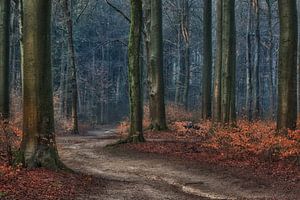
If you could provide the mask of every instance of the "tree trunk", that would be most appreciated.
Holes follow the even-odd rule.
[[[68,42],[68,52],[70,63],[71,73],[72,103],[72,133],[75,134],[79,134],[78,125],[78,96],[77,75],[76,63],[75,52],[73,36],[73,22],[70,9],[69,0],[64,0],[63,4],[64,12],[66,19],[67,32]]]
[[[165,110],[164,93],[164,86],[163,63],[163,39],[162,34],[163,36],[162,29],[162,4],[161,0],[151,0],[151,16],[150,39],[150,67],[148,76],[149,78],[149,84],[150,110],[151,128],[155,130],[167,130]]]
[[[0,115],[5,118],[9,118],[9,59],[10,45],[9,41],[10,35],[9,37],[10,17],[10,1],[8,0],[1,0],[0,3]]]
[[[246,100],[246,109],[248,120],[251,121],[253,120],[253,74],[252,49],[252,34],[253,20],[252,16],[253,10],[252,1],[253,0],[249,1],[249,9],[248,18],[247,37],[247,74],[246,83],[247,87]]]
[[[221,104],[222,117],[221,119],[223,124],[235,123],[236,119],[235,102],[235,80],[236,58],[236,49],[235,34],[236,36],[235,29],[235,0],[223,0],[222,27],[222,67],[223,65],[222,74],[222,106]]]
[[[215,67],[214,78],[213,105],[213,121],[216,122],[221,122],[221,84],[222,64],[222,34],[223,30],[222,26],[223,12],[222,7],[223,9],[223,0],[218,0],[217,3],[217,41],[216,56]]]
[[[205,119],[210,119],[211,117],[211,103],[212,105],[211,99],[212,95],[211,91],[212,85],[211,79],[212,81],[212,4],[211,0],[205,0],[204,3],[204,14],[203,18],[204,22],[204,33],[203,37],[204,51],[203,71],[202,84],[202,118]]]
[[[142,99],[141,82],[141,78],[140,74],[141,70],[140,59],[141,41],[142,31],[142,0],[131,0],[131,20],[129,40],[128,50],[129,58],[128,57],[129,63],[129,83],[130,105],[130,122],[131,122],[129,131],[128,142],[144,142],[143,131],[143,116]]]
[[[177,27],[177,63],[176,74],[175,97],[175,101],[176,105],[182,104],[182,99],[183,91],[182,93],[184,75],[182,74],[184,74],[182,66],[183,61],[182,54],[182,48],[183,38],[181,29],[182,25],[182,0],[177,0],[176,2],[178,13],[178,20],[177,18],[178,23],[176,29]]]
[[[297,17],[296,0],[278,0],[279,9],[280,29],[280,39],[279,58],[278,81],[278,102],[277,125],[277,130],[280,131],[285,132],[286,129],[296,129],[297,113],[297,83],[296,79],[297,75]]]
[[[183,0],[183,11],[182,33],[184,41],[184,62],[182,67],[184,74],[183,94],[183,101],[182,101],[184,105],[186,110],[188,110],[189,103],[189,99],[190,81],[190,16],[189,1],[187,0]]]
[[[59,95],[60,99],[59,100],[60,102],[59,106],[60,106],[59,110],[60,118],[63,119],[65,118],[65,103],[64,105],[65,99],[65,92],[66,76],[67,78],[66,71],[66,66],[64,53],[66,53],[63,51],[64,47],[64,41],[62,41],[61,47],[62,51],[61,52],[60,69],[60,78]],[[63,34],[62,35],[63,37]]]
[[[255,84],[254,96],[253,95],[254,99],[253,105],[254,111],[253,116],[256,120],[257,119],[260,117],[261,113],[261,102],[260,97],[261,99],[260,88],[260,58],[261,48],[260,29],[260,13],[259,0],[251,0],[253,1],[252,5],[253,5],[254,16],[255,22],[254,28],[255,42],[255,58],[254,67],[255,81],[253,81]]]
[[[57,169],[62,167],[61,161],[60,163],[55,141],[53,103],[52,88],[51,59],[51,38],[50,34],[51,13],[51,0],[34,1],[25,0],[21,2],[23,6],[23,27],[23,36],[22,41],[23,55],[23,115],[24,119],[23,124],[23,133],[24,133],[21,146],[21,150],[25,166],[30,168],[41,167],[45,167],[51,169]]]
[[[274,41],[273,37],[274,37],[273,31],[272,9],[272,4],[271,0],[266,0],[268,8],[268,14],[267,12],[268,18],[268,23],[269,41],[268,57],[269,73],[269,93],[270,97],[269,113],[271,117],[271,119],[274,119],[275,111],[275,92],[274,88],[275,88],[273,72],[274,70],[273,64],[274,58],[273,51],[274,53]]]

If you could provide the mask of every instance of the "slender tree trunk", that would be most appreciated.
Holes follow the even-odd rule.
[[[255,22],[255,28],[254,32],[255,38],[255,61],[254,65],[255,83],[255,87],[254,97],[254,111],[253,116],[256,120],[257,119],[260,117],[261,113],[261,102],[260,97],[261,99],[260,88],[260,58],[261,48],[260,29],[260,7],[259,0],[251,0],[253,1],[252,5],[253,5],[254,16]]]
[[[150,87],[152,79],[151,74],[151,67],[150,58],[151,54],[150,45],[151,25],[151,0],[144,0],[143,2],[144,12],[144,16],[145,34],[144,41],[145,45],[144,46],[144,50],[146,54],[146,59],[147,77],[147,96],[149,100],[149,113],[150,118],[155,115],[154,110],[154,109],[150,109],[151,106],[151,108],[154,106],[150,104],[154,102],[150,100],[150,95],[149,97],[150,91]]]
[[[202,84],[202,89],[203,93],[202,98],[202,118],[205,119],[209,119],[211,118],[212,92],[211,94],[212,86],[212,34],[212,4],[211,0],[205,0],[204,3],[204,14],[203,18],[204,22],[204,33],[203,37],[204,51],[203,71]]]
[[[9,76],[10,82],[10,88],[15,89],[16,73],[16,36],[15,31],[16,25],[15,21],[16,23],[16,4],[13,2],[10,3],[11,7],[10,12],[11,10],[10,17],[10,36],[11,34],[10,41],[10,60],[10,78]]]
[[[221,104],[222,117],[221,119],[223,124],[235,123],[236,119],[235,102],[235,77],[236,59],[235,34],[236,36],[235,29],[235,0],[223,0],[223,15],[222,22],[223,20],[222,31],[222,67],[223,65],[222,74],[222,106]]]
[[[65,118],[65,104],[64,104],[66,96],[65,95],[65,90],[66,76],[67,78],[66,71],[66,66],[64,54],[65,52],[63,51],[64,47],[64,42],[62,42],[61,47],[62,51],[61,52],[60,69],[60,94],[59,92],[60,100],[60,116],[61,118]]]
[[[183,95],[183,99],[182,101],[187,111],[189,104],[189,100],[190,80],[190,15],[189,0],[183,0],[183,14],[182,33],[184,41],[184,60],[183,69],[182,67],[184,74]]]
[[[274,51],[274,41],[273,37],[274,37],[273,31],[272,9],[272,4],[271,0],[266,0],[268,8],[268,24],[269,42],[268,56],[269,74],[269,91],[270,97],[269,113],[272,119],[274,118],[275,113],[275,92],[274,90],[275,86],[273,82],[274,78],[273,73],[274,69],[273,65],[274,57],[273,53]]]
[[[181,27],[182,27],[182,4],[182,0],[177,0],[176,2],[178,15],[177,33],[177,63],[176,76],[175,101],[176,105],[182,104],[181,98],[183,93],[182,91],[183,85],[183,81],[184,75],[183,77],[182,61],[183,61],[182,54],[182,47],[183,39]]]
[[[278,102],[277,125],[277,130],[286,133],[286,132],[282,130],[290,129],[296,129],[297,113],[297,83],[296,79],[297,75],[297,32],[297,17],[296,0],[278,0],[279,9],[280,29],[280,40],[279,59],[278,82]]]
[[[249,3],[248,23],[247,32],[247,81],[247,87],[246,100],[247,116],[249,121],[252,121],[253,119],[253,75],[252,49],[252,22],[253,20],[252,15],[253,11],[252,0],[250,0]]]
[[[129,83],[130,105],[130,122],[131,122],[129,134],[127,141],[130,142],[144,142],[143,131],[143,123],[142,125],[143,117],[142,99],[141,82],[141,78],[140,74],[141,70],[140,59],[141,41],[142,31],[142,0],[131,0],[131,20],[129,40],[128,50],[129,62]]]
[[[23,157],[25,166],[30,168],[41,167],[45,167],[51,169],[57,169],[63,167],[61,161],[60,163],[55,141],[53,103],[52,88],[51,61],[51,38],[50,34],[51,10],[51,0],[35,1],[23,0],[22,3],[24,11],[23,14],[23,32],[22,45],[24,54],[23,55],[23,115],[24,119],[23,124],[24,127],[23,132],[24,133],[21,146],[21,150]]]
[[[73,35],[73,23],[70,8],[69,0],[64,0],[63,5],[66,20],[68,43],[68,52],[70,63],[71,73],[72,103],[72,133],[75,134],[79,134],[78,125],[78,100],[79,94],[78,96],[77,76],[76,61],[74,44]]]
[[[162,34],[163,36],[162,29],[162,4],[161,0],[151,0],[151,17],[150,40],[150,66],[148,77],[149,75],[149,83],[150,111],[151,127],[155,130],[163,130],[167,129],[166,120],[165,110],[164,93],[164,87],[163,64],[163,39]]]
[[[9,34],[10,20],[10,1],[8,0],[1,0],[0,3],[0,115],[5,118],[9,118],[9,64],[10,42],[9,43],[10,38]]]
[[[215,66],[214,79],[214,83],[213,88],[214,86],[213,97],[213,121],[216,122],[221,122],[221,84],[222,64],[222,37],[223,29],[222,25],[223,13],[223,0],[218,0],[217,3],[217,40],[216,57]]]
[[[16,50],[17,50],[17,46],[16,44],[20,42],[17,39],[16,28],[18,27],[16,23],[17,13],[17,3],[13,1],[10,1],[10,7],[11,5],[10,12],[10,30],[9,28],[10,34],[10,47],[9,60],[10,72],[9,77],[10,93],[18,91],[17,90],[18,82],[17,75],[19,72],[20,71],[16,69],[17,57],[19,55]],[[11,107],[11,102],[10,105]]]

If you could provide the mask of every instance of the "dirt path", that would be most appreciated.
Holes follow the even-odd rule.
[[[287,196],[278,191],[274,192],[271,187],[257,181],[250,180],[232,175],[225,170],[220,172],[213,169],[203,168],[184,161],[175,160],[161,156],[149,154],[138,153],[123,149],[111,149],[103,148],[107,145],[117,141],[117,137],[113,129],[89,132],[88,136],[68,137],[62,137],[58,138],[58,144],[60,151],[60,155],[65,164],[76,171],[97,176],[104,181],[103,186],[99,188],[95,187],[90,194],[83,195],[78,199],[86,199],[123,200],[131,199],[144,200],[155,200],[170,199],[174,200],[197,199],[282,199]]]

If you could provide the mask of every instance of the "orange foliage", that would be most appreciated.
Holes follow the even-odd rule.
[[[178,121],[187,121],[193,119],[197,120],[196,119],[197,114],[192,112],[188,112],[181,106],[180,106],[173,104],[168,104],[166,107],[166,111],[167,121],[168,123],[172,123]],[[126,119],[119,123],[119,124],[117,127],[118,132],[119,134],[124,136],[127,135],[130,125],[129,119],[127,117]],[[149,106],[150,105],[145,105],[144,108],[143,125],[144,129],[147,129],[150,125]]]
[[[209,120],[194,124],[188,121],[179,121],[169,124],[170,131],[160,132],[146,131],[144,135],[148,142],[140,144],[132,144],[126,145],[130,148],[144,152],[155,153],[187,159],[210,163],[215,165],[230,166],[242,168],[248,168],[253,169],[256,173],[263,174],[267,173],[273,176],[287,177],[291,180],[297,179],[300,175],[299,166],[300,168],[300,130],[293,131],[289,131],[287,136],[280,136],[276,134],[276,126],[275,122],[268,122],[258,121],[253,123],[243,120],[237,122],[237,127],[225,127],[218,125],[214,125]]]
[[[203,121],[199,123],[193,124],[190,120],[195,113],[187,112],[182,108],[174,105],[168,105],[166,109],[170,131],[162,132],[158,133],[149,131],[145,132],[145,137],[149,139],[171,140],[178,141],[186,141],[193,142],[200,147],[211,149],[229,157],[246,157],[250,155],[255,157],[273,161],[280,160],[284,160],[295,163],[300,164],[300,130],[293,131],[289,131],[287,136],[280,136],[276,134],[276,126],[275,122],[258,121],[253,123],[243,120],[238,121],[237,126],[231,128],[218,125],[212,125],[212,122],[208,121]],[[127,135],[129,127],[129,119],[127,119],[118,125],[118,132],[123,136]],[[150,122],[149,117],[149,106],[144,106],[144,118],[143,125],[146,130],[149,126]],[[186,126],[191,123],[193,127],[189,128]]]
[[[75,199],[78,194],[89,193],[89,188],[96,184],[101,184],[98,180],[94,180],[94,178],[90,176],[72,173],[62,172],[63,171],[56,172],[44,169],[26,170],[27,169],[9,167],[9,166],[0,164],[0,199],[9,200],[18,199],[39,200],[46,199],[50,200],[65,199]]]
[[[179,138],[190,141],[200,141],[201,146],[210,148],[238,153],[248,153],[259,157],[261,156],[270,159],[287,159],[299,162],[300,150],[300,130],[293,131],[289,131],[288,136],[278,136],[276,133],[276,127],[274,122],[266,122],[260,121],[253,123],[242,120],[238,122],[237,127],[229,128],[218,126],[212,126],[212,123],[208,121],[196,124],[199,128],[199,130],[185,128],[188,122],[175,122],[170,126],[173,131],[174,139],[178,139]]]

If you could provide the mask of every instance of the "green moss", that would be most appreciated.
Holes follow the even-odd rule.
[[[6,193],[5,192],[1,192],[0,190],[0,198],[7,196],[6,195]]]
[[[17,166],[22,165],[22,164],[24,161],[23,152],[20,150],[16,150],[12,152],[13,154],[13,158],[12,162],[13,166]]]

